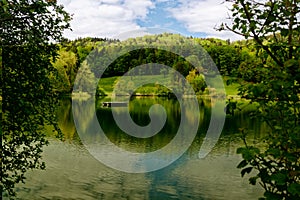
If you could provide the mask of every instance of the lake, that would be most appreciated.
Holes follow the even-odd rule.
[[[93,156],[89,152],[82,140],[97,141],[100,137],[88,129],[91,118],[82,114],[81,110],[72,110],[72,99],[63,99],[58,109],[57,113],[59,120],[59,125],[65,138],[64,142],[49,136],[50,144],[44,148],[43,158],[46,163],[46,170],[41,171],[37,170],[28,172],[26,184],[17,184],[18,198],[23,199],[127,199],[154,199],[158,200],[177,199],[197,199],[202,200],[242,199],[246,200],[257,199],[263,194],[263,190],[258,186],[252,186],[248,184],[248,178],[241,178],[240,171],[236,167],[241,160],[241,156],[236,154],[236,149],[243,144],[239,136],[239,127],[246,127],[250,130],[249,137],[250,142],[257,142],[266,129],[266,125],[262,123],[257,119],[250,119],[248,109],[236,112],[234,116],[227,116],[222,133],[217,143],[209,154],[204,158],[200,159],[198,155],[210,122],[211,108],[218,105],[218,100],[199,99],[200,120],[196,135],[190,146],[175,162],[164,168],[146,173],[128,173],[114,169],[103,164]],[[166,146],[174,138],[179,127],[181,116],[185,114],[181,112],[179,102],[173,99],[148,97],[149,98],[133,98],[129,104],[130,115],[135,123],[141,126],[145,126],[151,122],[148,112],[151,105],[160,104],[165,108],[167,116],[166,123],[157,135],[147,138],[137,138],[124,133],[115,122],[110,108],[101,107],[101,103],[109,99],[102,99],[96,102],[96,110],[99,123],[109,140],[112,144],[129,152],[144,153],[153,152]],[[86,119],[83,125],[87,134],[81,137],[76,130],[73,114]],[[102,145],[106,155],[111,157],[115,156],[115,152],[105,150],[106,145]],[[116,113],[122,116],[125,108],[119,108]],[[85,101],[78,101],[86,113]],[[124,157],[120,159],[120,167],[128,159]],[[161,155],[160,159],[173,154],[173,152],[168,152],[168,155]],[[46,127],[50,135],[51,127]],[[186,117],[190,115],[185,112]],[[178,149],[183,147],[178,145]]]

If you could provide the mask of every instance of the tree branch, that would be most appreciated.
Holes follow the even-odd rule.
[[[265,50],[268,54],[278,65],[283,67],[283,63],[277,58],[278,57],[274,55],[267,46],[263,45],[263,41],[261,40],[256,32],[253,27],[250,26],[250,30],[253,35],[253,37],[258,44]],[[244,1],[240,1],[243,8],[245,12],[247,20],[250,25],[252,21],[253,22],[251,18],[251,16],[248,10]]]
[[[234,30],[235,29],[230,28],[227,24],[225,24],[226,30],[227,28],[230,32],[231,31],[236,34],[240,35],[244,37],[248,36],[247,35],[244,34]],[[249,35],[249,37],[252,37],[253,39],[253,36]]]
[[[270,19],[271,14],[273,11],[275,3],[271,1],[272,5],[271,4],[271,8],[265,21],[265,23],[264,23],[259,31],[259,33],[261,33],[263,29],[268,23],[269,17]]]

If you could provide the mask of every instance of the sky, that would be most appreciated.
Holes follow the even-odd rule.
[[[219,32],[214,29],[223,22],[228,22],[229,10],[230,5],[222,2],[225,0],[59,0],[58,3],[64,5],[65,9],[74,16],[71,22],[72,31],[65,31],[64,36],[71,39],[82,37],[120,38],[122,34],[129,32],[141,31],[147,28],[154,28],[164,31],[179,33],[185,36],[189,36],[207,38],[211,37],[225,39],[235,40],[242,39],[241,37],[228,31]]]

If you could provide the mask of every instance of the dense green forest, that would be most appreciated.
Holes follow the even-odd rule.
[[[184,52],[187,48],[181,48],[181,40],[185,39],[202,46],[204,50],[208,53],[216,65],[221,74],[226,77],[225,80],[231,80],[238,79],[255,82],[259,79],[259,74],[255,73],[256,52],[254,43],[250,40],[231,42],[228,40],[224,40],[212,38],[205,39],[201,38],[186,38],[176,34],[166,33],[156,35],[133,38],[123,41],[98,38],[80,38],[72,41],[66,39],[59,44],[59,54],[58,59],[52,64],[57,71],[57,74],[50,74],[57,91],[67,94],[72,91],[75,78],[78,71],[81,65],[89,65],[89,69],[98,79],[101,73],[104,78],[121,76],[131,69],[137,66],[149,63],[157,63],[169,66],[181,73],[193,86],[196,92],[202,93],[205,88],[205,78],[209,78],[214,75],[208,68],[204,69],[201,62],[206,62],[200,60],[195,56],[204,52],[200,49],[188,49],[192,52]],[[123,47],[125,49],[129,46],[133,50],[125,53],[117,59],[110,63],[110,58],[103,58],[104,56],[111,55],[115,52],[122,50]],[[161,75],[167,73],[166,71],[148,69],[144,74]],[[180,54],[180,55],[171,52],[165,51],[163,47],[173,45]],[[109,66],[103,73],[101,69],[104,64]],[[181,55],[189,55],[184,59]],[[160,47],[162,48],[151,48],[151,46]],[[87,63],[83,63],[86,59]]]

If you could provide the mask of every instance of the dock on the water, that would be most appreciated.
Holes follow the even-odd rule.
[[[104,107],[113,107],[111,106],[118,107],[124,107],[128,105],[128,102],[103,102],[102,105]]]

